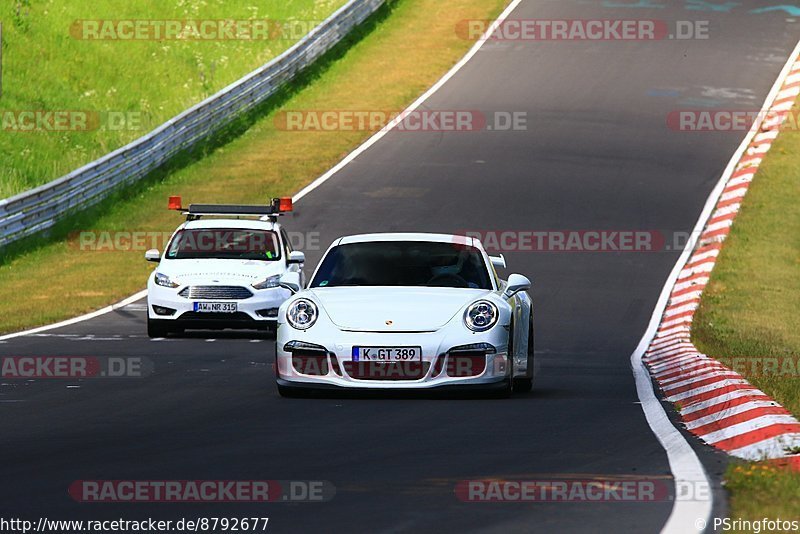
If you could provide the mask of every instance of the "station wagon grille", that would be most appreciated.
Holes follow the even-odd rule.
[[[253,293],[245,287],[235,286],[189,286],[180,291],[179,295],[185,298],[196,299],[221,300],[243,300],[252,297]]]

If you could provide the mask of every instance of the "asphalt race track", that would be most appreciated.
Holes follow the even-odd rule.
[[[340,235],[375,231],[494,232],[616,230],[654,231],[668,237],[666,248],[647,252],[602,252],[506,251],[509,271],[523,273],[534,280],[538,373],[535,393],[504,400],[469,398],[279,398],[273,380],[274,340],[237,333],[193,333],[188,338],[151,341],[146,337],[144,301],[86,322],[0,343],[0,356],[141,356],[152,361],[153,374],[137,379],[3,381],[0,391],[2,415],[0,517],[67,519],[218,517],[270,517],[270,532],[658,532],[673,507],[669,499],[645,503],[463,503],[453,493],[458,481],[479,478],[547,479],[563,475],[671,479],[665,453],[646,423],[637,396],[628,359],[644,331],[660,291],[679,254],[671,235],[692,230],[706,199],[745,133],[691,133],[669,129],[666,115],[678,109],[758,110],[800,35],[799,23],[782,10],[751,13],[771,2],[745,2],[727,12],[685,9],[710,2],[527,1],[510,18],[709,20],[709,39],[599,42],[574,41],[489,43],[422,107],[426,109],[527,113],[526,131],[392,132],[296,205],[296,214],[283,221],[290,231],[318,232],[323,248]],[[326,480],[336,487],[336,497],[325,503],[212,504],[76,503],[66,492],[73,480],[176,480]],[[698,444],[698,454],[717,485],[725,459]],[[309,275],[323,250],[307,250]],[[725,513],[724,494],[718,492],[714,514]],[[663,7],[605,7],[623,4]]]

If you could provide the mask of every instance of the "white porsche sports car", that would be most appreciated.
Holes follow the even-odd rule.
[[[504,257],[489,257],[478,240],[455,235],[394,233],[350,236],[336,240],[327,251],[313,275],[308,288],[303,290],[297,274],[287,273],[281,281],[298,292],[279,307],[275,370],[279,393],[289,397],[310,389],[418,389],[455,387],[467,389],[493,390],[502,395],[531,390],[534,377],[534,341],[532,301],[527,292],[531,284],[528,278],[514,273],[506,281],[499,279],[494,267],[505,267]]]

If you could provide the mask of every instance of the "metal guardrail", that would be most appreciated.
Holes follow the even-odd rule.
[[[164,164],[177,153],[190,148],[268,98],[341,40],[382,5],[386,0],[351,0],[281,55],[205,100],[169,120],[148,134],[54,181],[0,201],[0,247],[49,228],[65,216],[94,205],[119,188],[137,181]]]

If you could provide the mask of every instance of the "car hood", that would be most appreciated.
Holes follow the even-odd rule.
[[[177,260],[164,260],[159,264],[158,272],[167,275],[174,281],[183,285],[212,284],[250,284],[262,281],[270,276],[282,274],[284,270],[281,261],[267,261],[222,259],[218,260],[200,259],[181,259]]]
[[[446,324],[469,303],[488,295],[491,291],[478,289],[406,287],[399,288],[389,287],[336,287],[334,288],[314,288],[311,292],[335,325],[344,330],[355,331],[390,332],[420,332],[437,330]]]

